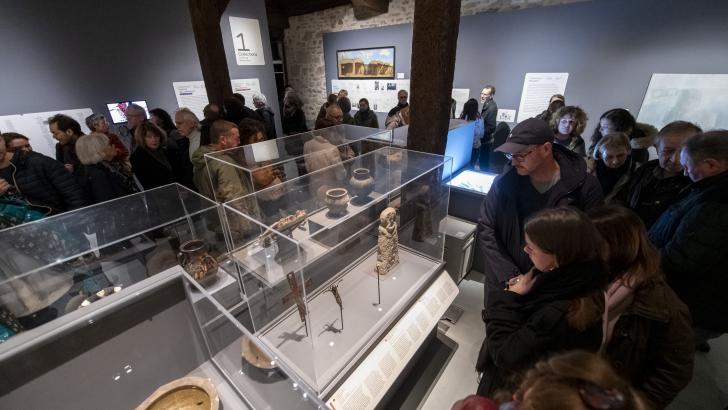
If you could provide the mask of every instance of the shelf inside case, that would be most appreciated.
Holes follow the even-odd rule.
[[[353,263],[332,281],[328,282],[311,293],[307,299],[309,328],[302,322],[296,309],[289,310],[258,333],[259,337],[279,358],[293,367],[297,374],[311,385],[325,386],[331,383],[344,367],[352,365],[369,344],[374,343],[378,333],[394,320],[396,315],[436,273],[442,263],[400,245],[399,250],[400,263],[390,272],[378,278],[375,269],[377,256],[375,248]],[[329,289],[336,284],[342,301],[342,311]],[[304,360],[313,351],[326,353],[317,356],[314,362]],[[378,286],[382,294],[379,299]],[[306,367],[299,368],[300,363]]]
[[[388,196],[373,191],[369,196],[367,204],[357,203],[356,197],[350,200],[349,205],[345,214],[337,217],[331,216],[325,206],[310,214],[302,224],[292,230],[288,236],[292,241],[276,241],[266,247],[260,240],[254,241],[232,253],[232,258],[246,270],[253,273],[271,287],[283,280],[288,272],[296,271],[314,262],[340,243],[338,235],[330,233],[342,227],[350,228],[355,227],[362,228],[359,216],[366,214],[372,217],[374,212],[381,212],[384,208],[384,201]],[[295,245],[299,246],[299,252],[295,250]]]

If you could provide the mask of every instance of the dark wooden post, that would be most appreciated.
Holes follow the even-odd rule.
[[[220,26],[220,19],[230,0],[189,0],[189,6],[197,50],[209,102],[222,105],[223,99],[232,95],[232,89]]]
[[[407,147],[414,150],[444,155],[449,124],[450,110],[450,103],[454,72],[461,3],[461,0],[415,0],[411,64],[410,102],[411,108]]]

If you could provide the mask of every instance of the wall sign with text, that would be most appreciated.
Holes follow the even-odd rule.
[[[264,65],[265,63],[259,23],[258,19],[253,19],[234,17],[229,17],[234,48],[237,65]]]

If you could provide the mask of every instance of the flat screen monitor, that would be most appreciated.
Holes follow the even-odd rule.
[[[112,121],[115,124],[123,123],[127,122],[126,114],[126,110],[130,104],[135,104],[140,106],[145,109],[146,118],[149,118],[149,113],[146,101],[144,100],[140,100],[136,101],[126,101],[106,104],[110,113]]]

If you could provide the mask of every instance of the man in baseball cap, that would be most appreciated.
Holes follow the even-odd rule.
[[[532,268],[532,264],[524,249],[525,241],[523,230],[527,218],[541,210],[561,206],[572,206],[585,210],[603,203],[603,195],[599,183],[593,175],[588,174],[585,161],[580,156],[553,142],[554,133],[543,120],[532,118],[521,122],[512,131],[505,143],[494,149],[505,154],[511,162],[496,179],[481,207],[481,215],[478,226],[478,241],[485,258],[485,266],[481,268],[486,275],[485,292],[485,302],[488,306],[488,292],[493,289],[503,289],[510,279],[526,273]]]

